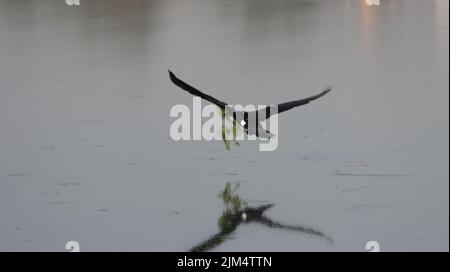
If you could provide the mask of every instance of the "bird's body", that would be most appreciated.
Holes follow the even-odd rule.
[[[178,78],[169,70],[170,79],[177,86],[193,95],[204,99],[218,106],[223,111],[232,115],[234,121],[244,128],[244,131],[249,135],[255,135],[260,138],[270,138],[274,136],[272,133],[264,128],[261,123],[276,114],[278,114],[296,107],[304,105],[323,96],[331,91],[331,87],[327,87],[323,91],[316,95],[301,99],[275,105],[265,107],[265,108],[253,111],[238,111],[236,110],[228,104],[209,95],[202,92],[188,84]],[[255,119],[255,122],[250,121]]]

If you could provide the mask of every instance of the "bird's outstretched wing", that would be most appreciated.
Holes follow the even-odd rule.
[[[320,98],[330,92],[333,89],[330,87],[325,87],[327,88],[318,94],[305,98],[284,103],[278,104],[277,107],[277,111],[273,112],[270,112],[270,107],[272,106],[269,106],[258,111],[262,111],[260,116],[264,117],[264,113],[267,119],[276,114],[278,114],[296,107],[304,105],[310,103],[310,102]]]
[[[291,231],[301,232],[307,234],[324,238],[327,242],[332,244],[333,240],[325,234],[318,230],[312,228],[301,226],[295,226],[282,224],[262,215],[257,221],[258,222],[271,228],[288,230]]]
[[[195,96],[197,96],[206,100],[218,106],[223,109],[224,109],[227,104],[226,103],[215,98],[202,92],[186,83],[178,78],[169,70],[168,73],[169,71],[170,78],[173,83],[182,89],[186,91]]]
[[[218,234],[214,235],[205,241],[200,244],[193,247],[188,251],[192,252],[202,252],[210,250],[221,244],[229,238],[229,233],[219,232]]]
[[[295,107],[301,106],[309,103],[310,102],[315,100],[325,95],[331,91],[332,90],[331,87],[328,87],[320,93],[316,95],[312,96],[302,99],[284,103],[280,104],[278,104],[278,113],[282,113],[283,112],[291,109]]]
[[[198,252],[207,251],[212,249],[229,239],[231,235],[237,228],[242,222],[240,214],[234,214],[232,215],[224,215],[219,219],[219,223],[222,219],[226,223],[221,227],[221,231],[209,238],[205,241],[195,246],[190,249],[191,252]]]

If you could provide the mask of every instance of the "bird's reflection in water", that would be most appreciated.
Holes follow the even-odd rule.
[[[208,239],[190,249],[191,252],[207,251],[216,247],[230,238],[232,233],[242,224],[254,223],[258,223],[270,228],[292,231],[318,237],[323,239],[328,243],[332,244],[333,243],[332,239],[322,232],[313,228],[297,225],[296,226],[283,224],[273,220],[264,215],[263,213],[275,205],[271,204],[266,204],[256,207],[247,207],[247,203],[240,198],[236,191],[240,185],[236,185],[233,189],[230,183],[227,183],[224,190],[218,195],[223,201],[225,207],[222,215],[217,222],[221,231]]]

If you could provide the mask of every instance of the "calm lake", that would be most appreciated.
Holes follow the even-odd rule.
[[[449,2],[445,0],[381,0],[379,7],[359,0],[82,0],[79,6],[67,6],[64,0],[0,0],[0,251],[64,251],[67,241],[78,241],[82,251],[365,251],[366,242],[377,241],[382,251],[449,251]],[[187,82],[227,103],[254,104],[274,104],[314,95],[332,84],[333,92],[313,103],[279,115],[278,148],[272,152],[260,152],[256,141],[243,141],[227,146],[221,141],[172,141],[169,131],[174,119],[168,114],[174,105],[183,104],[192,107],[192,96],[169,82],[168,68]]]

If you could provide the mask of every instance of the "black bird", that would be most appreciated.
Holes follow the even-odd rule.
[[[270,118],[272,116],[289,110],[293,108],[307,104],[329,93],[333,89],[330,87],[326,87],[323,91],[318,94],[305,98],[284,103],[278,104],[275,112],[270,110],[272,106],[268,106],[262,109],[254,111],[234,111],[228,104],[202,92],[178,78],[169,70],[170,79],[177,86],[193,95],[204,99],[218,106],[223,111],[228,110],[233,113],[233,120],[243,127],[245,132],[249,135],[255,135],[261,138],[271,138],[274,134],[262,127],[260,122]],[[255,127],[249,127],[249,120],[256,120]],[[264,119],[260,120],[261,116]]]

